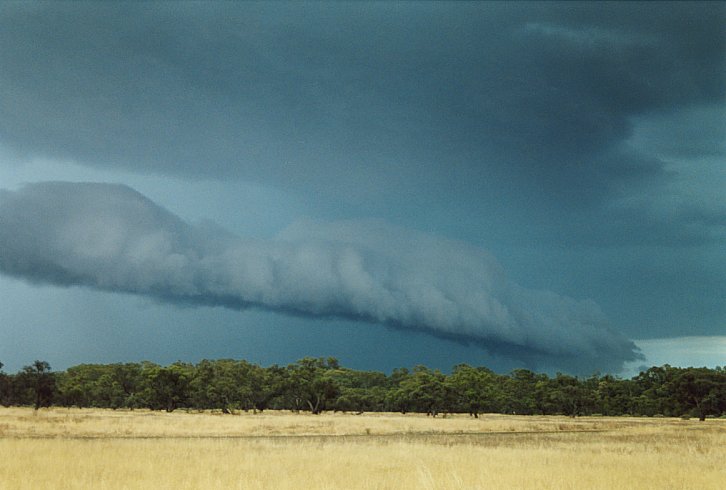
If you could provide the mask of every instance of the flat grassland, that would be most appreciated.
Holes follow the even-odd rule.
[[[462,415],[433,418],[420,415],[382,414],[293,414],[286,412],[245,413],[234,415],[177,411],[172,413],[121,410],[0,408],[0,489],[88,488],[93,489],[147,488],[152,489],[421,489],[719,489],[726,488],[726,419],[711,419],[704,421],[660,418],[560,417],[485,415],[476,420]]]

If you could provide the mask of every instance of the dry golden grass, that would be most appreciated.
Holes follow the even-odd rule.
[[[417,415],[381,414],[361,415],[327,414],[319,415],[276,413],[229,415],[204,413],[54,409],[34,412],[30,409],[0,409],[0,489],[77,488],[108,489],[126,488],[352,489],[495,489],[499,488],[606,489],[721,489],[726,481],[726,420],[684,421],[679,419],[528,417],[489,415],[477,420],[462,416],[435,419]]]

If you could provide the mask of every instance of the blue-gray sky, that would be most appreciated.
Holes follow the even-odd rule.
[[[11,370],[40,357],[59,369],[75,363],[241,357],[265,364],[290,362],[306,355],[333,355],[354,368],[383,369],[421,363],[445,369],[462,361],[505,371],[519,366],[551,371],[590,372],[658,362],[705,365],[726,364],[722,339],[726,331],[726,30],[725,3],[51,3],[0,4],[0,358]]]

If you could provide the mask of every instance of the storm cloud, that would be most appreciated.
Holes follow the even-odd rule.
[[[480,210],[511,194],[533,195],[567,206],[595,205],[627,185],[662,175],[664,162],[622,147],[633,131],[633,116],[718,104],[725,94],[723,4],[662,4],[416,3],[363,3],[314,3],[176,4],[164,7],[148,4],[4,4],[0,24],[1,142],[21,154],[62,157],[94,166],[119,167],[144,172],[260,181],[289,189],[363,201],[372,194],[390,203],[390,195],[405,193],[419,205],[452,185]]]
[[[485,251],[467,244],[396,227],[378,221],[296,222],[271,241],[240,238],[211,224],[191,225],[125,185],[48,182],[0,193],[0,271],[38,283],[85,287],[150,296],[163,301],[204,305],[219,305],[235,309],[258,308],[312,317],[339,317],[383,324],[396,328],[414,329],[491,348],[503,348],[515,356],[569,358],[583,356],[617,363],[638,358],[636,345],[611,330],[605,317],[593,301],[576,301],[550,292],[525,289],[510,281],[496,260]]]
[[[92,332],[101,323],[120,336],[148,325],[149,359],[163,352],[170,358],[260,355],[259,362],[285,363],[305,355],[335,355],[362,368],[422,363],[445,369],[458,362],[485,363],[503,371],[517,366],[582,373],[611,368],[634,354],[629,339],[722,335],[726,316],[726,170],[726,2],[1,2],[0,11],[0,187],[10,189],[3,198],[3,274],[0,278],[0,358],[8,365],[43,355],[34,351],[42,338],[61,364],[77,362],[104,345],[101,360],[118,357],[117,342],[93,334],[78,355],[60,354],[76,343],[67,325]],[[46,184],[21,188],[21,184],[46,181],[122,183],[139,191],[78,185],[72,192]],[[107,302],[133,314],[108,315],[93,304]],[[170,345],[164,333],[189,325]],[[195,321],[220,334],[200,337]],[[70,288],[36,288],[33,283],[87,286]],[[222,305],[230,308],[177,308],[181,305]],[[15,348],[30,331],[27,348]],[[134,294],[97,294],[97,289]]]

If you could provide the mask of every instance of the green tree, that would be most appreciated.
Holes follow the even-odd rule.
[[[400,386],[412,375],[407,368],[395,368],[392,373],[388,378],[387,383],[387,390],[385,396],[385,404],[386,410],[400,412],[404,414],[412,410],[411,401],[407,399],[406,394]]]
[[[651,416],[659,414],[669,416],[677,416],[683,414],[683,409],[679,407],[671,391],[672,382],[681,370],[666,364],[659,367],[655,366],[639,373],[633,380],[635,384],[635,393],[632,401],[635,414],[640,415]]]
[[[93,407],[97,406],[97,383],[99,379],[106,370],[105,365],[89,364],[82,364],[68,368],[65,372],[59,374],[57,380],[58,393],[57,400],[60,404],[66,406],[89,407]]]
[[[483,412],[495,412],[499,410],[502,394],[498,377],[493,371],[483,367],[475,368],[465,364],[461,364],[454,367],[452,374],[447,379],[447,384],[454,397],[455,411],[468,413],[476,418]]]
[[[139,363],[119,363],[111,365],[113,383],[110,391],[115,394],[116,398],[114,398],[113,407],[138,408],[143,406],[139,397],[139,393],[142,389],[143,382],[142,367]]]
[[[339,367],[338,362],[335,358],[324,359],[307,357],[288,367],[287,371],[288,377],[288,393],[293,404],[294,409],[298,410],[304,406],[308,408],[313,414],[318,414],[325,410],[328,402],[334,399],[339,393],[339,389],[330,372]]]
[[[5,373],[2,369],[4,365],[1,361],[0,363],[0,405],[7,406],[11,405],[11,389],[12,385],[11,381],[11,377]]]
[[[547,388],[548,401],[552,410],[557,413],[559,413],[573,417],[589,412],[594,404],[593,394],[588,388],[585,383],[575,377],[567,375],[561,373],[557,373],[556,377],[549,381]]]
[[[224,413],[230,413],[237,409],[248,409],[253,407],[253,396],[250,376],[253,366],[245,361],[227,359],[214,361],[203,360],[195,368],[193,378],[190,383],[191,397],[191,402],[193,406],[201,408],[221,408]]]
[[[30,401],[34,406],[37,411],[40,407],[49,406],[52,402],[55,389],[55,378],[50,366],[46,361],[35,360],[30,366],[24,366],[20,373],[15,377],[21,390],[25,392],[25,401]]]
[[[265,368],[254,365],[249,373],[249,378],[251,390],[252,403],[254,411],[263,411],[271,406],[274,400],[284,395],[287,377],[285,369],[279,366],[275,365]]]
[[[166,367],[161,367],[152,363],[145,363],[143,367],[143,373],[145,389],[143,394],[146,405],[153,410],[165,410],[169,413],[187,403],[189,392],[189,384],[193,374],[193,366],[179,362]]]
[[[138,399],[138,393],[142,388],[141,365],[134,363],[124,364],[83,364],[69,368],[65,372],[57,373],[57,402],[65,406],[116,408],[136,408],[140,406]]]
[[[446,382],[446,377],[439,370],[432,370],[424,366],[420,365],[414,368],[412,374],[401,381],[398,390],[398,395],[402,401],[414,411],[427,414],[435,417],[441,412],[453,412],[453,394]]]
[[[343,411],[354,411],[360,413],[367,411],[384,411],[387,389],[387,378],[384,373],[379,372],[359,371],[343,368],[331,370],[330,376],[339,388],[339,394],[335,401],[333,409]]]
[[[526,369],[515,369],[508,377],[504,379],[503,386],[503,392],[502,409],[503,413],[526,415],[547,413],[546,396],[548,377],[544,374],[538,374]]]
[[[681,405],[683,412],[694,412],[700,421],[704,421],[708,415],[720,415],[726,405],[726,373],[706,368],[686,368],[671,380],[668,386],[676,401]]]

